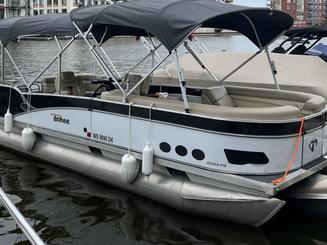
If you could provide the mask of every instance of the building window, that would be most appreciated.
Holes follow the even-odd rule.
[[[52,9],[48,9],[47,12],[48,14],[52,13]]]
[[[52,0],[47,0],[47,6],[51,6],[52,4]]]
[[[58,9],[53,9],[53,13],[58,13]]]
[[[53,4],[54,6],[58,6],[58,0],[53,0]]]
[[[62,6],[67,6],[67,0],[61,0],[62,2]]]
[[[62,13],[67,13],[67,9],[62,9]]]

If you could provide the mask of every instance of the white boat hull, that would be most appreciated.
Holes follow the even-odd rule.
[[[267,221],[282,208],[285,202],[276,198],[268,198],[234,192],[229,190],[191,182],[188,179],[178,175],[172,175],[168,176],[155,170],[148,178],[140,173],[134,183],[130,185],[124,183],[121,177],[121,165],[119,161],[107,158],[81,150],[71,148],[66,144],[48,142],[39,138],[32,151],[27,153],[21,146],[21,136],[16,133],[7,134],[1,128],[0,133],[0,145],[32,157],[37,158],[80,173],[87,176],[94,178],[102,182],[107,183],[168,205],[179,210],[210,217],[223,219],[253,226],[257,226],[261,225]]]

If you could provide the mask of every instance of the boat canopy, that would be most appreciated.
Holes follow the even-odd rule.
[[[289,29],[293,23],[293,19],[288,15],[280,11],[274,11],[267,8],[254,8],[221,3],[215,0],[135,0],[107,6],[86,7],[73,10],[70,14],[71,18],[83,32],[87,31],[91,24],[93,24],[92,33],[99,43],[118,35],[155,36],[170,52],[174,49],[193,31],[198,27],[202,27],[226,29],[238,31],[247,37],[256,45],[260,48],[268,44],[283,32]]]
[[[315,36],[319,38],[322,38],[327,36],[327,24],[322,24],[324,25],[308,27],[300,28],[295,28],[290,30],[285,33],[286,36],[294,38],[298,37],[301,38],[305,35],[306,39],[307,38],[311,36]]]
[[[45,15],[40,15],[21,17],[6,19],[0,21],[0,39],[3,45],[7,45],[10,41],[20,36],[26,35],[49,36],[75,36],[78,32],[72,23],[68,14],[43,14]]]

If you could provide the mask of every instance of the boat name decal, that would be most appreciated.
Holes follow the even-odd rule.
[[[310,148],[311,152],[315,152],[314,151],[316,148],[318,144],[318,139],[314,138],[313,138],[309,144],[309,150]]]
[[[62,117],[62,115],[53,113],[50,115],[53,116],[53,121],[56,122],[67,124],[70,124],[70,120]]]

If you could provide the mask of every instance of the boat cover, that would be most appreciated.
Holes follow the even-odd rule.
[[[81,30],[86,31],[92,23],[93,25],[92,32],[98,42],[103,41],[117,35],[155,36],[170,51],[177,47],[189,34],[199,26],[211,28],[216,28],[234,30],[239,32],[246,36],[259,47],[264,46],[269,43],[282,33],[287,30],[292,26],[293,20],[289,15],[279,11],[274,11],[267,8],[255,8],[221,3],[215,0],[134,0],[117,4],[105,6],[87,7],[73,10],[70,14],[73,22],[74,20]],[[258,39],[253,27],[254,26],[257,32]]]
[[[306,34],[306,37],[310,37],[307,35],[316,35],[320,37],[326,37],[327,35],[327,24],[323,24],[319,26],[306,27],[302,28],[295,28],[290,30],[285,33],[286,36],[291,37],[301,37]]]
[[[20,36],[26,35],[49,36],[75,36],[78,32],[72,23],[68,14],[43,14],[45,15],[40,15],[20,17],[12,18],[8,19],[4,19],[0,21],[0,39],[3,44],[7,45],[9,41],[14,39]]]
[[[326,84],[327,70],[327,63],[317,56],[301,55],[278,54],[272,53],[271,58],[275,63],[277,71],[276,77],[281,89],[311,93],[320,95],[327,99],[327,88]],[[261,53],[224,82],[224,84],[256,87],[275,88],[274,82],[268,61],[265,53]],[[214,74],[219,79],[223,77],[253,54],[248,53],[213,53],[209,54],[199,54],[199,56]],[[201,68],[191,55],[187,54],[180,58],[180,63],[184,71],[187,82],[187,86],[200,87],[208,87],[218,85],[208,74],[207,71]],[[167,69],[172,75],[171,79],[168,78],[167,74],[164,70],[160,69],[154,72],[153,79],[154,84],[179,86],[175,63],[167,64]]]

